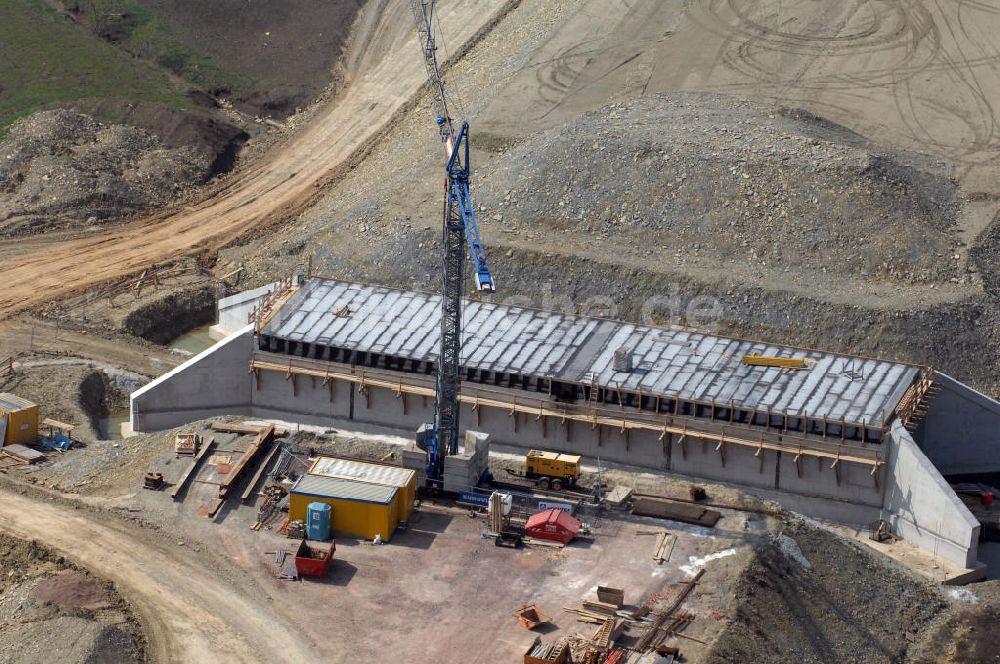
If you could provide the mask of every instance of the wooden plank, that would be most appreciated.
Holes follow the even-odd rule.
[[[192,460],[191,464],[178,481],[171,492],[171,499],[176,500],[179,494],[183,489],[202,460],[206,455],[208,451],[214,444],[214,437],[209,437],[198,453]]]
[[[260,479],[280,448],[281,445],[273,444],[270,452],[261,464],[249,483],[241,498],[241,503],[248,503],[254,494],[254,490]]]
[[[599,601],[589,600],[583,600],[582,605],[584,609],[611,616],[615,615],[619,607],[615,605]]]
[[[42,420],[41,425],[52,428],[59,429],[64,431],[71,432],[76,428],[76,426],[47,417]]]
[[[551,548],[564,548],[564,543],[549,540],[545,540],[528,537],[522,538],[522,542],[526,544]]]
[[[3,447],[3,452],[7,455],[29,463],[43,460],[47,457],[39,452],[19,444],[14,444]]]

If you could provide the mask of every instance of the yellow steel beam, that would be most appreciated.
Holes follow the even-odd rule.
[[[750,366],[759,366],[774,367],[790,369],[804,369],[808,368],[805,358],[793,358],[755,355],[744,355],[742,359],[743,363]]]

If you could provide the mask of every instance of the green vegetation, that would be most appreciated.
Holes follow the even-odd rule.
[[[239,91],[247,88],[249,84],[240,76],[226,70],[210,57],[200,53],[180,41],[173,28],[136,0],[63,0],[64,6],[83,20],[96,35],[119,46],[138,57],[153,63],[197,86],[209,90]]]
[[[0,127],[0,137],[13,121],[34,111],[76,99],[114,97],[151,101],[185,108],[189,103],[184,95],[163,72],[146,63],[131,57],[54,11],[39,0],[0,0]]]

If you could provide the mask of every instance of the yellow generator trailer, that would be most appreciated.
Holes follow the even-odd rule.
[[[558,490],[575,485],[580,475],[581,456],[538,450],[531,450],[527,455],[525,461],[525,477],[534,481],[539,488]]]

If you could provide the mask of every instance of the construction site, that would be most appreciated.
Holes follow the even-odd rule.
[[[0,72],[0,571],[0,662],[395,662],[632,664],[782,662],[980,663],[1000,658],[993,632],[1000,613],[1000,292],[1000,138],[996,137],[1000,9],[987,2],[753,2],[738,0],[294,0],[287,3],[4,0],[12,28],[0,28],[10,70]]]

